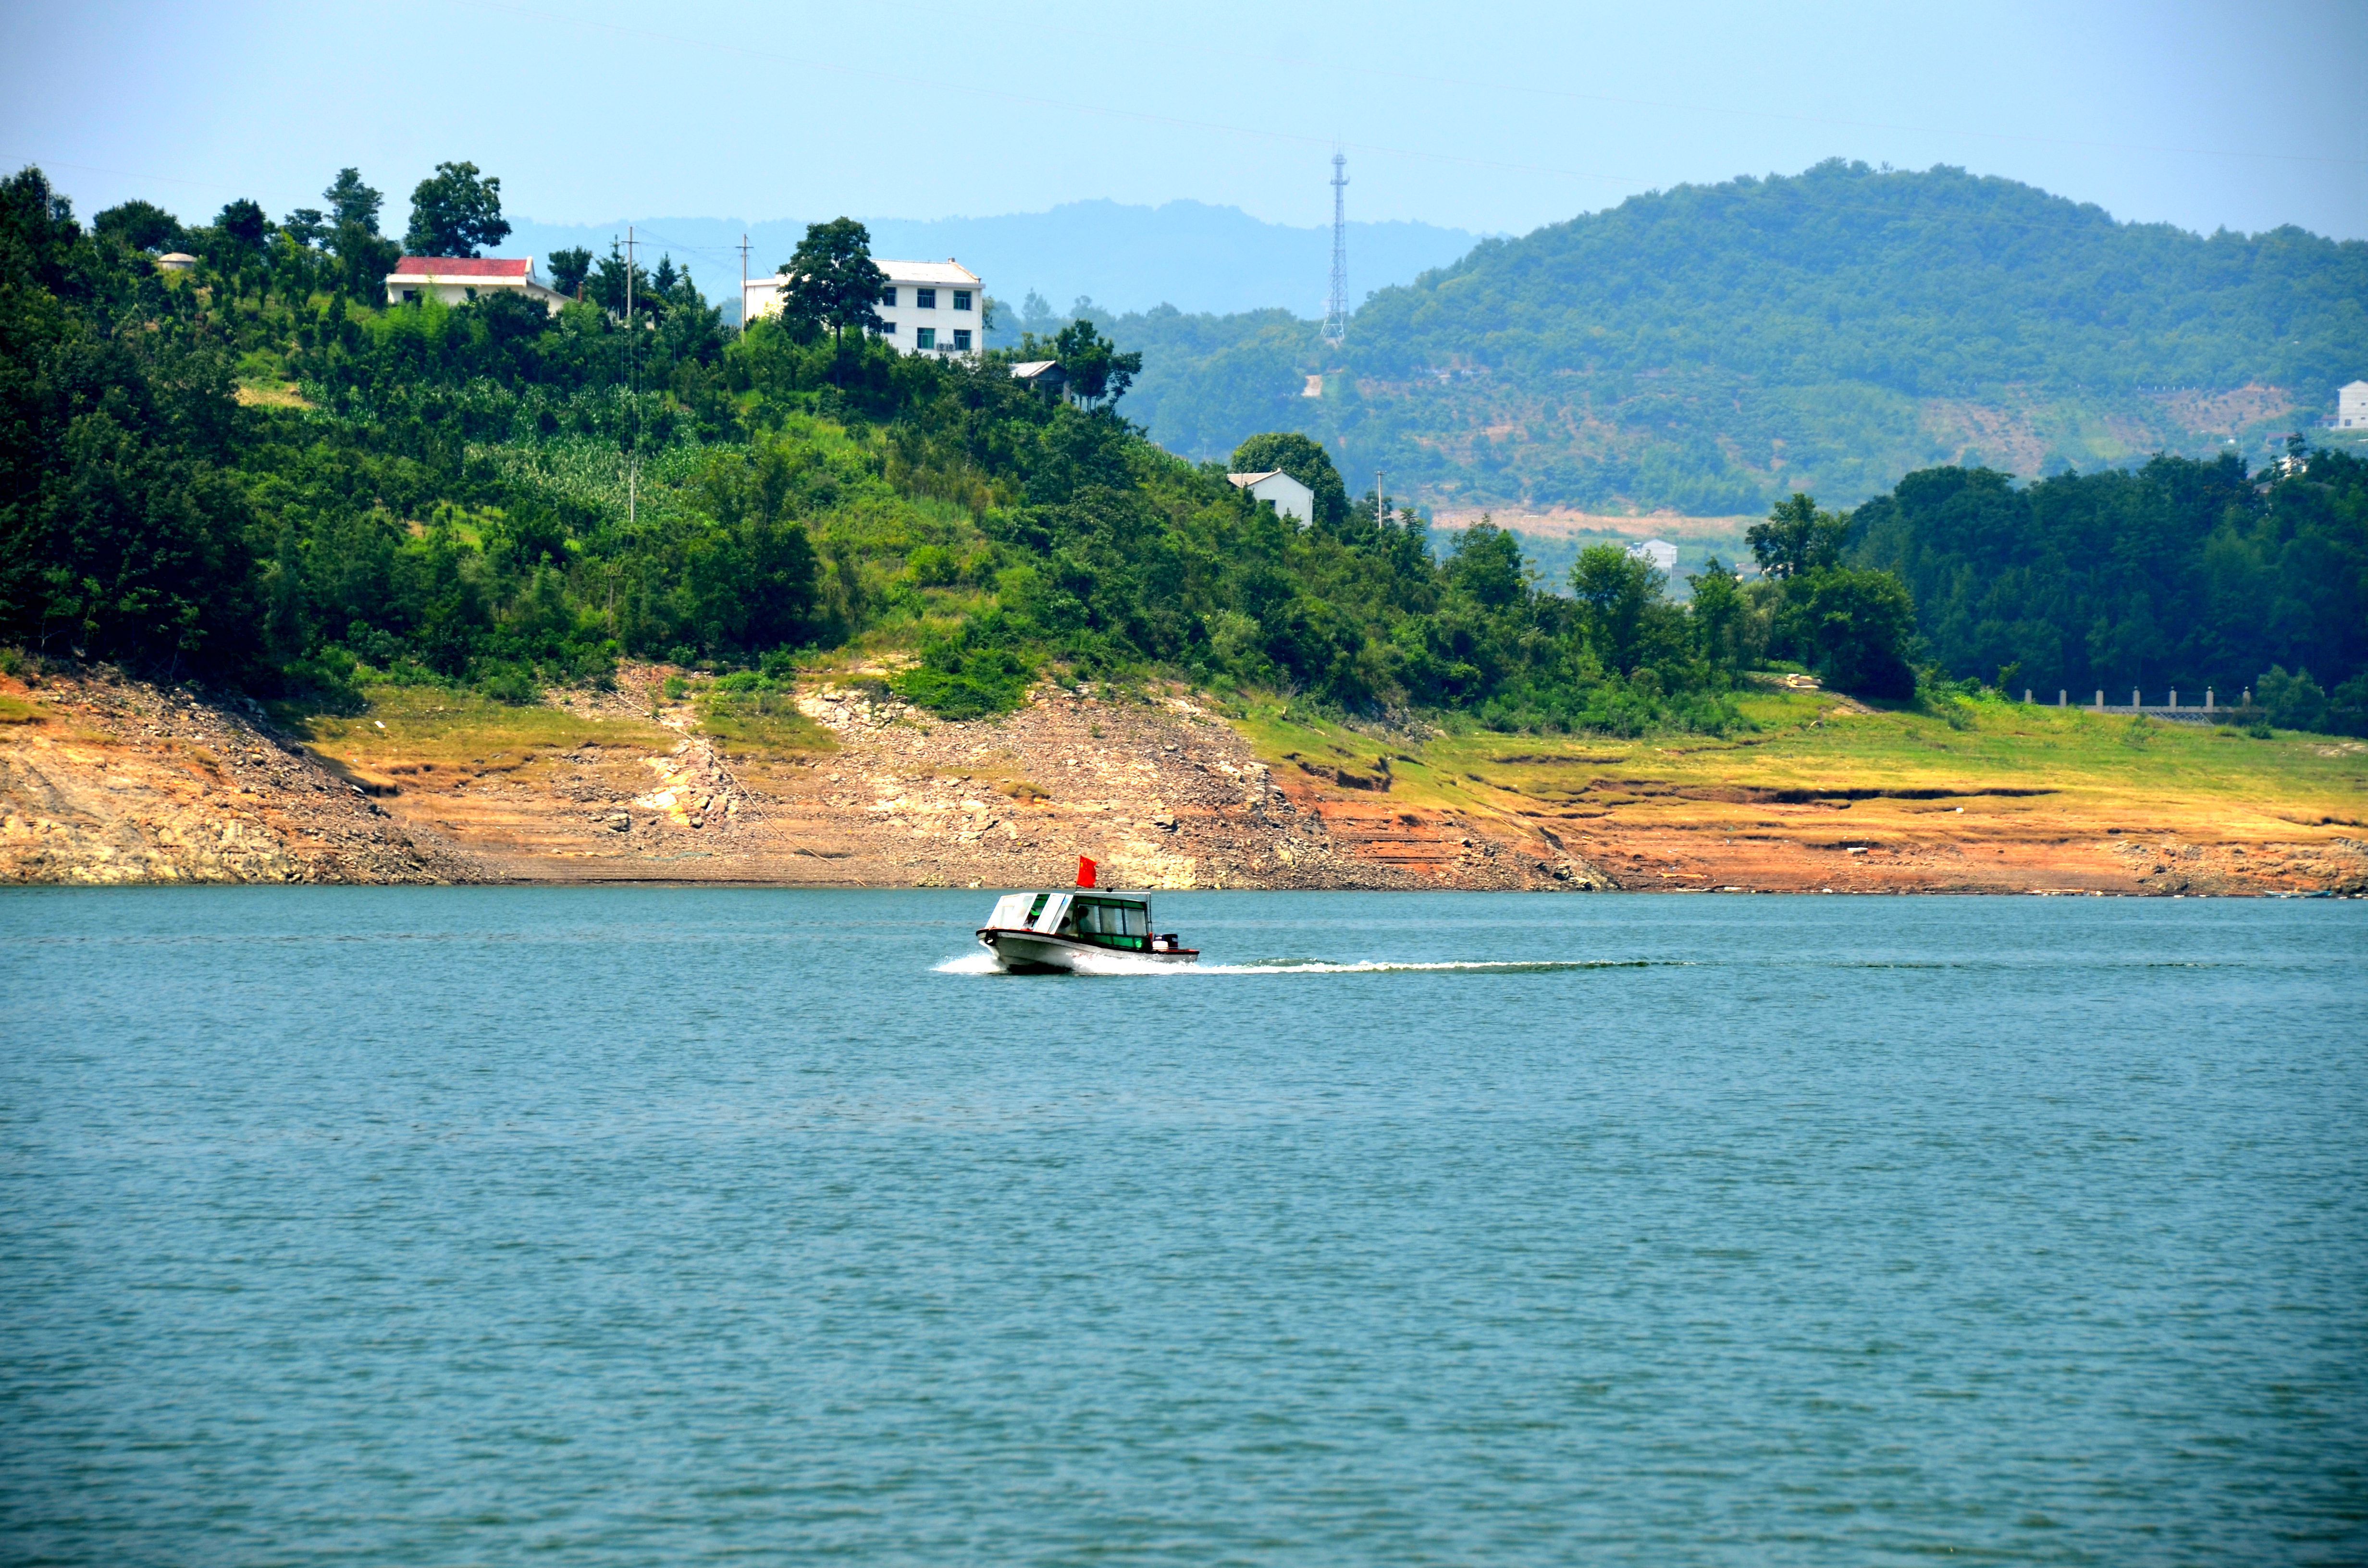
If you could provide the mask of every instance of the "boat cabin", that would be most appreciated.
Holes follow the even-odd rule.
[[[1147,898],[1092,892],[1024,892],[1006,895],[999,900],[988,923],[990,928],[1025,931],[1064,937],[1083,944],[1127,951],[1149,951],[1155,947]]]

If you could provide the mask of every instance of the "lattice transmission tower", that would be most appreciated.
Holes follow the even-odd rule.
[[[1323,336],[1336,347],[1344,340],[1349,310],[1347,285],[1345,219],[1345,188],[1349,182],[1345,173],[1345,155],[1338,151],[1332,157],[1335,203],[1329,302]]]

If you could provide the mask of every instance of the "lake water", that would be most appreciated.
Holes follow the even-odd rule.
[[[102,1563],[1502,1563],[2330,1562],[2368,1559],[2368,906],[2327,902],[1220,894],[1164,896],[1158,915],[1225,970],[1202,975],[1019,978],[961,972],[991,892],[228,889],[6,892],[0,910],[0,1561]]]

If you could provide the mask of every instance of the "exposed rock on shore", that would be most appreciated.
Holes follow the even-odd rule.
[[[422,712],[474,704],[462,730],[407,730],[403,714],[322,724],[307,744],[278,733],[252,703],[86,670],[1,683],[0,880],[20,882],[586,881],[736,881],[826,886],[1042,886],[1066,883],[1081,853],[1101,861],[1109,884],[1159,888],[2121,892],[2202,895],[2273,892],[2368,892],[2368,842],[2342,832],[2201,838],[2189,827],[2101,825],[2056,803],[2055,790],[1982,781],[1941,788],[1657,783],[1638,775],[1646,757],[1507,755],[1482,773],[1443,774],[1419,741],[1341,734],[1326,756],[1284,750],[1262,761],[1243,731],[1183,691],[1109,697],[1047,685],[1008,717],[951,723],[908,708],[874,680],[847,678],[802,690],[796,706],[819,728],[783,746],[727,742],[703,730],[694,699],[666,696],[665,668],[627,669],[614,690],[556,693],[557,711],[424,693]]]
[[[0,688],[33,710],[0,732],[0,881],[99,884],[149,882],[424,882],[480,880],[484,872],[472,856],[431,837],[416,839],[364,792],[275,733],[245,699],[147,684],[102,668],[6,682]]]

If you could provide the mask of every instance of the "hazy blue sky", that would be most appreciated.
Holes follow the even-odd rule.
[[[1327,159],[1335,138],[1348,144],[1354,214],[1514,233],[1675,183],[1796,170],[1831,154],[1921,167],[1940,161],[2023,179],[2129,218],[2254,231],[2289,222],[2340,237],[2368,238],[2368,0],[2153,0],[2153,4],[1827,5],[1253,4],[958,6],[928,0],[881,7],[689,0],[627,6],[611,0],[261,0],[212,6],[18,2],[0,15],[0,159],[40,162],[85,212],[138,193],[197,218],[244,194],[279,213],[307,204],[346,163],[389,193],[388,226],[400,233],[410,187],[439,159],[469,158],[500,176],[512,212],[575,222],[646,216],[985,215],[1098,196],[1146,204],[1186,196],[1296,224],[1328,221]]]

